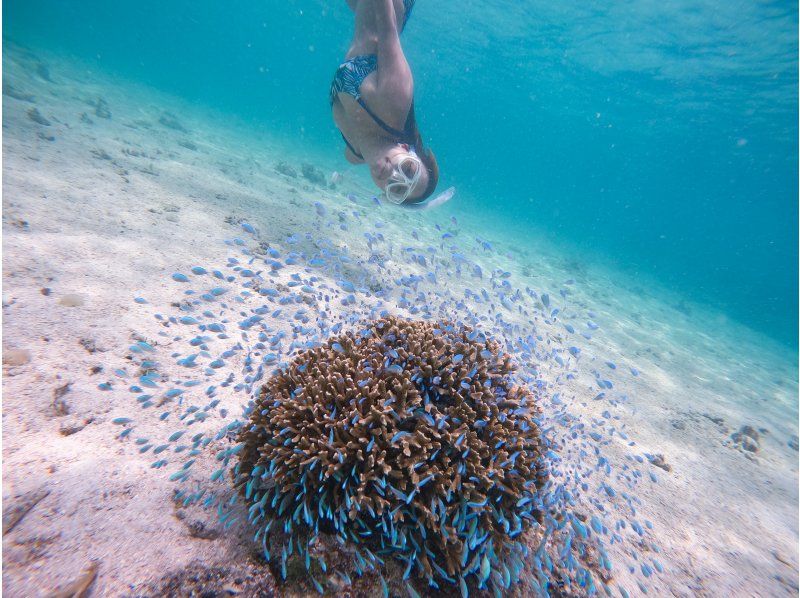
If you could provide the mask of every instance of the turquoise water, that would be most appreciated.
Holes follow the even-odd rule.
[[[458,557],[471,595],[484,584],[524,596],[551,595],[556,584],[570,595],[797,595],[798,546],[797,255],[797,7],[786,4],[607,4],[598,8],[536,4],[418,1],[402,40],[415,74],[419,123],[442,168],[440,191],[455,185],[456,199],[432,211],[403,210],[379,201],[365,168],[348,165],[326,101],[330,79],[347,48],[353,18],[344,2],[65,3],[17,0],[5,3],[3,74],[3,500],[24,517],[8,532],[2,584],[10,596],[50,595],[93,561],[100,567],[92,595],[167,595],[153,586],[182,575],[213,594],[247,577],[307,597],[328,590],[380,596],[378,579],[352,549],[360,542],[324,531],[364,480],[353,450],[386,452],[390,463],[422,420],[448,433],[439,449],[400,464],[392,505],[410,518],[412,544],[440,537],[415,524],[417,502],[440,498],[439,513],[465,541]],[[247,420],[266,415],[251,402],[290,368],[318,375],[300,362],[328,346],[326,361],[350,360],[347,375],[362,382],[407,375],[431,404],[430,419],[398,403],[394,393],[350,389],[392,416],[379,433],[338,384],[331,403],[313,380],[290,394],[313,397],[315,422],[281,444],[326,455],[351,471],[337,500],[311,486],[292,486],[263,507],[266,485],[246,483],[257,494],[237,498],[229,474],[244,483],[234,441]],[[476,516],[483,507],[465,482],[465,459],[482,454],[478,473],[498,462],[512,475],[522,453],[496,442],[496,424],[530,414],[542,436],[548,481],[531,496],[514,496],[512,518],[494,512],[509,554],[495,552]],[[448,332],[438,381],[386,345],[378,368],[355,360],[347,335],[391,314]],[[395,554],[385,568],[390,595],[428,595],[422,560],[385,519],[366,519]],[[273,536],[270,572],[266,522],[287,532],[302,510],[283,506],[303,496],[318,496],[322,535],[296,539],[290,571],[312,552],[327,559],[285,580],[286,539]],[[462,349],[445,320],[471,327],[466,340],[495,339],[516,369],[512,380],[475,382],[487,352]],[[496,421],[468,420],[486,409],[486,393],[507,397],[510,382],[535,392],[536,414],[503,400]],[[458,455],[462,480],[452,495],[431,490],[453,482],[452,470],[417,486],[412,469]],[[448,383],[459,394],[480,387],[465,420],[447,406]],[[543,520],[517,537],[509,521],[539,511]],[[273,387],[273,407],[290,408],[294,400]],[[288,429],[282,415],[262,428],[282,436]],[[437,575],[446,595],[463,595],[451,581]],[[365,496],[385,496],[382,478]],[[314,459],[299,481],[317,477]]]
[[[529,228],[563,245],[584,261],[606,263],[692,301],[711,305],[730,317],[793,347],[797,339],[797,4],[792,2],[739,2],[609,3],[592,7],[541,2],[447,3],[419,0],[404,36],[404,46],[415,76],[417,110],[423,134],[440,159],[442,188],[455,184],[459,194],[453,210],[485,221],[494,231],[512,231],[522,239]],[[301,1],[279,2],[52,2],[27,0],[5,2],[3,37],[96,63],[99,67],[246,119],[335,157],[342,151],[327,106],[327,86],[348,44],[353,20],[344,2]]]

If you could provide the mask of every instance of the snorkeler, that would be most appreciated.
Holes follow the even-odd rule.
[[[410,16],[415,0],[348,0],[348,4],[355,14],[355,32],[344,62],[338,67],[331,86],[329,98],[334,118],[346,145],[345,158],[353,164],[368,164],[372,178],[378,187],[384,190],[386,199],[392,203],[408,205],[420,203],[432,195],[438,182],[438,165],[432,152],[424,146],[415,119],[413,98],[414,84],[410,69],[403,52],[399,37]]]

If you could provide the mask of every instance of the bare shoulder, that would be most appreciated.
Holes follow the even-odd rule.
[[[361,94],[369,104],[376,103],[388,106],[408,107],[413,96],[413,78],[410,68],[404,60],[400,64],[396,64],[390,69],[385,69],[381,73],[381,65],[379,60],[377,71],[365,78],[360,89]]]

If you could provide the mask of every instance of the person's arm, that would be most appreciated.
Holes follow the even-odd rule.
[[[345,147],[344,153],[347,161],[352,164],[360,164],[364,163],[364,160],[358,157],[351,151],[349,147]]]
[[[394,5],[393,0],[360,0],[371,2],[375,17],[376,31],[378,39],[378,67],[377,72],[378,86],[390,98],[395,98],[406,104],[413,88],[413,79],[400,42]]]

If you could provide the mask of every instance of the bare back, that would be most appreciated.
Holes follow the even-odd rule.
[[[377,69],[364,78],[359,89],[361,96],[370,109],[386,123],[397,129],[402,129],[408,115],[413,96],[413,78],[399,42],[399,33],[397,23],[403,23],[406,17],[403,0],[347,0],[355,15],[355,32],[345,59],[350,59],[356,56],[377,55]],[[385,137],[385,133],[365,111],[351,95],[341,93],[333,104],[333,118],[342,133],[358,148],[370,144],[374,139]],[[346,156],[350,162],[361,161],[348,150]]]

